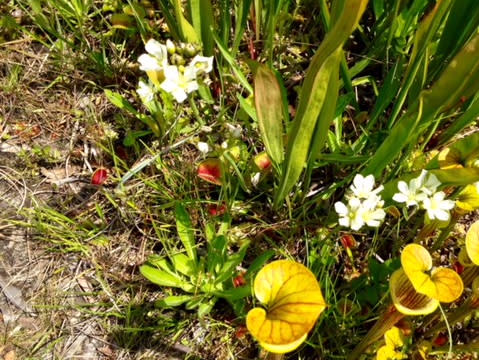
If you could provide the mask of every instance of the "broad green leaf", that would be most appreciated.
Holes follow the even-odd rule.
[[[479,265],[479,221],[477,221],[471,225],[466,235],[466,248],[467,254],[470,259],[475,265]]]
[[[214,295],[218,297],[226,299],[229,301],[234,301],[240,299],[241,299],[250,295],[252,291],[251,286],[248,285],[240,287],[226,290],[222,291],[217,291],[213,292]]]
[[[201,302],[198,306],[198,316],[200,319],[202,318],[206,315],[210,313],[216,302],[216,300],[214,297],[206,302]]]
[[[194,260],[182,253],[178,253],[180,254],[175,254],[170,256],[171,261],[173,266],[176,271],[184,275],[191,276],[195,274],[196,270],[196,268]]]
[[[149,265],[141,265],[140,270],[141,274],[150,281],[157,285],[162,286],[173,287],[180,288],[188,292],[194,291],[194,286],[189,283],[185,281],[179,276],[175,276],[167,272],[151,266]]]
[[[293,261],[279,260],[266,265],[257,275],[254,282],[254,289],[255,295],[261,303],[265,304],[267,310],[260,308],[254,308],[248,312],[246,320],[247,328],[266,350],[272,352],[282,353],[291,351],[298,347],[306,338],[308,333],[314,325],[317,319],[326,306],[317,280],[310,270],[303,265]]]
[[[221,283],[228,279],[232,278],[236,271],[237,266],[242,262],[246,254],[246,252],[249,246],[249,242],[247,242],[241,246],[237,253],[227,256],[221,269],[220,270],[216,279],[216,283]]]
[[[214,41],[212,35],[214,24],[213,10],[212,5],[210,0],[189,0],[190,5],[190,9],[192,20],[193,26],[198,36],[201,40],[203,48],[203,54],[206,56],[213,56],[213,49]]]
[[[181,295],[179,296],[168,296],[160,300],[155,302],[155,306],[158,307],[162,308],[167,307],[165,308],[179,306],[192,299],[192,296],[188,295]]]
[[[282,163],[284,154],[283,139],[283,100],[279,83],[274,72],[265,65],[257,64],[254,73],[254,92],[255,104],[258,121],[259,129],[269,156],[278,166]]]
[[[195,239],[194,238],[194,230],[189,215],[186,210],[182,204],[178,202],[175,207],[175,212],[177,232],[189,258],[190,258],[195,264],[197,260]]]
[[[289,193],[297,181],[307,160],[312,139],[317,120],[323,106],[331,76],[338,76],[337,68],[340,61],[341,47],[356,27],[367,5],[368,0],[350,0],[331,30],[324,39],[311,62],[301,89],[300,98],[297,111],[289,137],[280,185],[275,195],[274,205],[278,206]]]

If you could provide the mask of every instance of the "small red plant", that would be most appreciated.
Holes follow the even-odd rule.
[[[208,206],[208,210],[207,210],[210,215],[214,217],[223,215],[226,213],[227,209],[226,204],[223,203],[218,205],[216,204],[212,204]]]
[[[458,261],[457,261],[453,264],[453,268],[459,275],[462,274],[464,271],[464,266]]]
[[[246,279],[245,279],[243,274],[240,274],[234,278],[233,279],[233,286],[236,288],[241,287],[246,285],[247,283]]]
[[[263,152],[255,156],[254,161],[259,170],[264,171],[266,171],[270,169],[272,165],[272,164],[271,160],[266,152]]]
[[[439,347],[440,347],[446,344],[448,340],[448,338],[445,334],[441,333],[435,338],[434,342],[434,346]]]
[[[107,180],[108,176],[108,172],[107,170],[103,168],[98,168],[93,174],[91,180],[91,184],[96,185],[101,185]]]
[[[214,158],[209,158],[199,164],[197,173],[200,178],[208,182],[218,185],[222,185],[222,169],[221,160]]]
[[[354,237],[350,234],[346,234],[341,237],[341,242],[342,244],[345,249],[350,249],[356,247],[356,241]]]

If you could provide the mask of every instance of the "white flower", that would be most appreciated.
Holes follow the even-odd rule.
[[[184,72],[180,72],[177,66],[172,65],[168,66],[164,69],[165,79],[161,84],[161,88],[167,92],[171,93],[178,102],[181,103],[186,99],[188,94],[198,89],[198,84],[196,80],[196,74],[191,68],[187,67],[185,68]]]
[[[422,185],[421,189],[425,194],[430,195],[431,195],[436,192],[437,188],[442,184],[434,174],[429,174],[426,170],[422,170],[420,177],[421,179],[425,180],[423,184]]]
[[[443,221],[448,221],[450,217],[449,209],[450,210],[455,207],[455,202],[451,200],[444,200],[445,196],[445,193],[441,191],[435,193],[430,197],[423,200],[423,208],[427,211],[427,215],[430,220],[437,219]]]
[[[207,154],[210,150],[210,146],[207,143],[203,142],[198,142],[197,146],[199,151],[203,153],[203,154]]]
[[[378,193],[382,191],[384,187],[382,185],[375,189],[374,190],[375,180],[373,175],[369,175],[364,178],[361,174],[357,174],[353,179],[353,183],[350,188],[352,195],[351,197],[354,197],[360,200],[374,198],[378,197]]]
[[[384,219],[386,214],[384,210],[380,207],[379,208],[377,203],[368,199],[362,203],[360,207],[358,216],[360,216],[362,220],[366,224],[371,227],[377,227],[381,224]],[[380,205],[380,206],[384,205],[382,200]]]
[[[235,126],[231,124],[227,123],[226,122],[226,126],[228,129],[233,138],[240,138],[242,134],[242,129],[240,125]]]
[[[151,38],[145,45],[145,49],[148,54],[143,54],[137,59],[140,64],[140,70],[145,71],[160,71],[164,69],[168,65],[167,50],[166,46]]]
[[[221,143],[221,148],[226,149],[228,148],[228,143],[226,140]]]
[[[343,202],[336,202],[334,206],[336,211],[340,217],[339,220],[339,224],[345,227],[349,227],[353,230],[357,231],[365,224],[359,210],[362,203],[357,198],[353,198],[349,200],[347,207]]]
[[[196,55],[192,60],[188,66],[194,68],[197,74],[200,73],[208,73],[212,71],[213,67],[212,68],[213,62],[213,56],[209,57],[199,56],[201,55]]]
[[[150,102],[154,99],[154,90],[150,83],[147,83],[142,80],[139,81],[139,86],[136,90],[142,101],[142,102],[146,104]]]
[[[371,227],[378,227],[384,219],[386,214],[382,208],[384,203],[379,194],[384,188],[382,185],[374,189],[375,184],[374,175],[369,175],[365,177],[359,174],[354,177],[353,182],[345,197],[348,201],[347,206],[342,202],[335,202],[335,209],[339,216],[339,224],[346,227],[349,227],[353,230],[358,230],[366,224]]]
[[[427,196],[422,190],[422,180],[421,175],[420,177],[410,180],[409,185],[404,181],[399,181],[397,186],[398,186],[399,193],[397,193],[393,196],[393,200],[400,203],[406,203],[407,206],[417,205],[424,200]]]
[[[476,187],[478,194],[479,192],[479,181],[474,184]]]

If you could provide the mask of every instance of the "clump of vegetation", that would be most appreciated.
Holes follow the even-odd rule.
[[[479,4],[474,0],[320,0],[318,4],[268,0],[235,2],[116,0],[112,1],[14,0],[0,6],[0,45],[8,60],[0,63],[0,103],[6,110],[0,120],[0,153],[11,153],[20,162],[0,168],[0,179],[21,199],[4,205],[18,209],[5,226],[25,230],[36,253],[56,261],[45,270],[55,281],[40,292],[31,281],[28,311],[41,315],[36,326],[44,329],[42,338],[7,330],[0,354],[20,353],[23,358],[90,356],[129,359],[157,358],[174,351],[187,358],[270,359],[426,359],[457,358],[477,351],[479,340],[477,329],[479,242],[477,215],[479,204],[479,135],[476,120],[479,115]],[[77,322],[67,336],[64,324],[74,318],[87,325],[80,332]],[[9,302],[16,298],[0,277]],[[77,283],[63,283],[73,277]]]

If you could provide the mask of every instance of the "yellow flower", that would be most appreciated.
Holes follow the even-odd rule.
[[[285,260],[279,260],[269,264],[259,271],[254,282],[254,292],[259,301],[264,304],[267,310],[257,307],[248,312],[246,322],[248,330],[265,350],[275,353],[286,353],[294,350],[306,340],[308,333],[314,325],[317,319],[326,306],[318,283],[314,275],[303,265],[293,261]]]
[[[432,259],[428,251],[420,245],[416,244],[409,244],[404,249],[401,255],[401,263],[404,271],[414,287],[416,291],[429,297],[437,300],[441,302],[453,302],[463,293],[463,283],[461,278],[456,272],[451,269],[441,267],[432,269]]]

